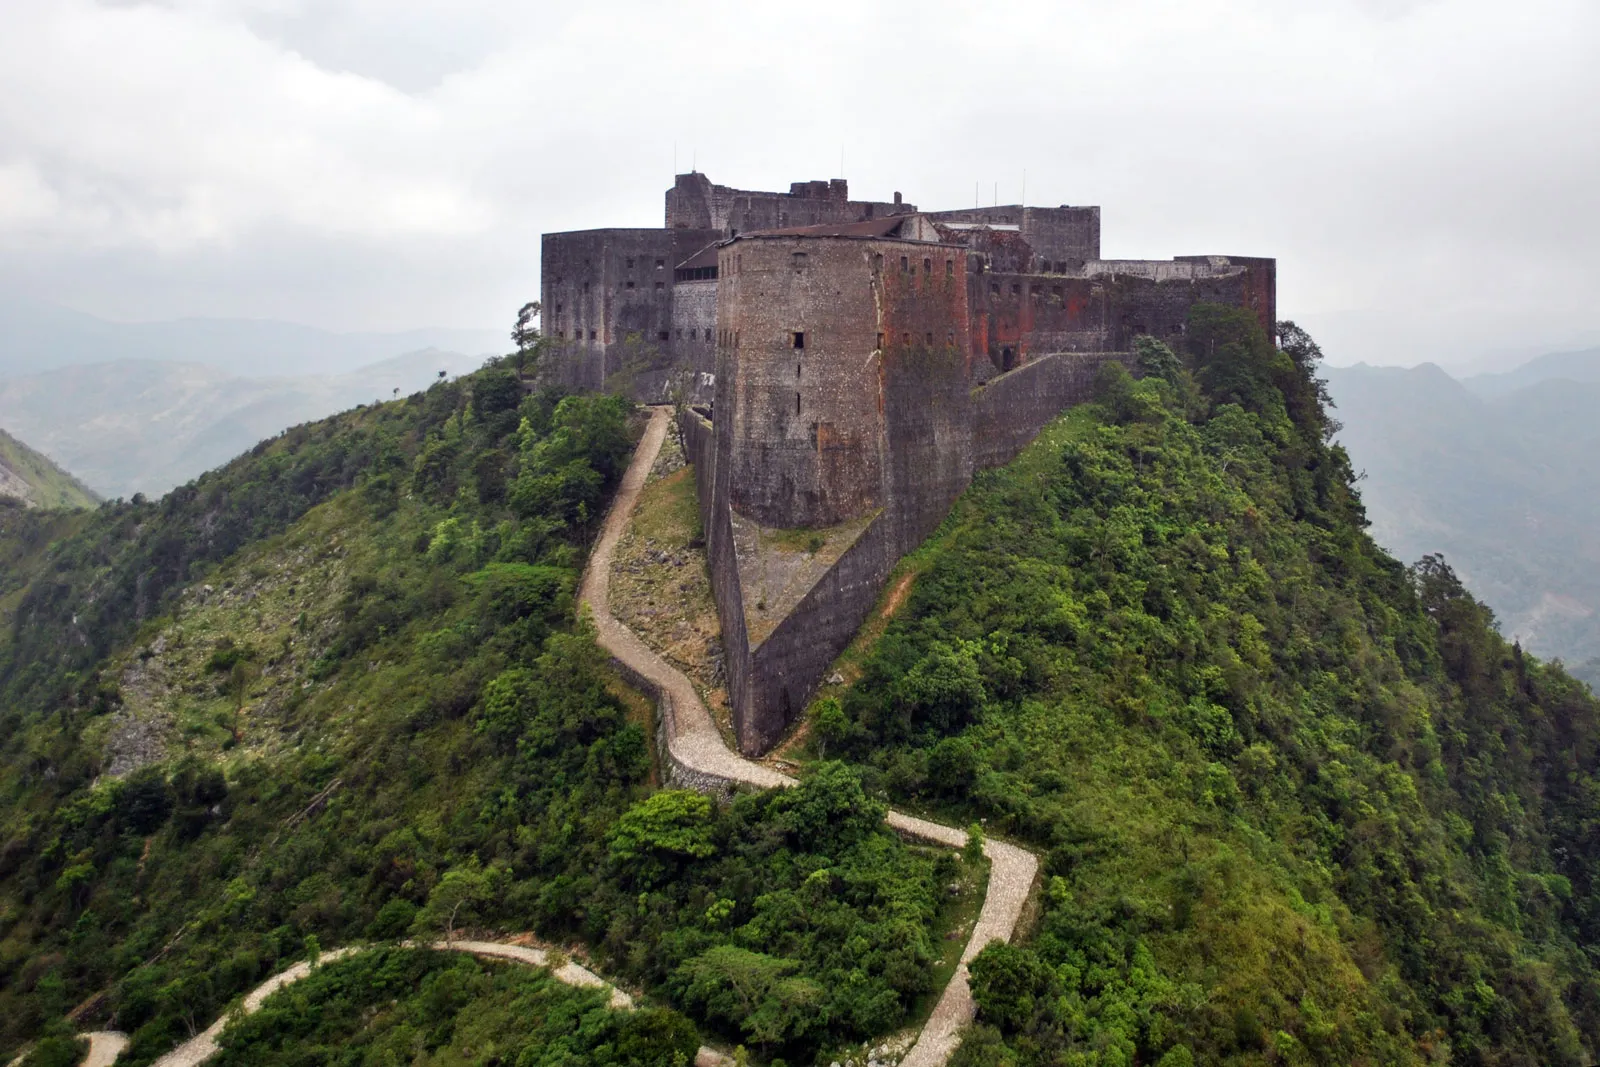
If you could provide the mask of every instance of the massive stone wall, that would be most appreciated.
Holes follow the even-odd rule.
[[[1105,362],[1118,361],[1132,371],[1136,368],[1131,353],[1075,352],[1046,354],[977,388],[973,393],[972,462],[975,469],[988,469],[1010,463],[1062,410],[1093,399],[1095,378]]]
[[[557,378],[573,388],[600,389],[619,371],[645,380],[634,394],[652,400],[671,369],[683,359],[677,351],[673,268],[719,236],[710,230],[600,229],[543,235],[541,258],[543,330],[558,347],[558,357],[552,361]]]
[[[1101,224],[1099,207],[1030,207],[1018,204],[932,212],[928,216],[936,222],[946,224],[1015,227],[1026,243],[1031,257],[1029,262],[1002,269],[1066,272],[1078,269],[1083,263],[1100,258]]]
[[[714,184],[702,173],[679,174],[664,198],[667,228],[710,229],[725,237],[759,230],[857,221],[916,211],[914,205],[902,203],[898,192],[892,202],[850,201],[845,179],[792,183],[789,193],[742,190]]]

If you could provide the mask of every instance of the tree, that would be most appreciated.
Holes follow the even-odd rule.
[[[642,884],[652,884],[670,868],[685,859],[707,859],[716,853],[711,836],[712,805],[710,799],[698,793],[682,790],[663,790],[652,795],[625,811],[609,835],[609,851],[612,860],[632,871]]]
[[[475,856],[468,863],[451,868],[429,894],[428,900],[413,924],[413,929],[420,933],[442,932],[447,946],[452,940],[457,927],[481,917],[481,908],[498,895],[505,871],[498,867],[481,868]]]

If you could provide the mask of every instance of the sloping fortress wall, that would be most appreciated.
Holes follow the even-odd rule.
[[[892,567],[936,528],[977,470],[1007,463],[1061,410],[1090,398],[1098,368],[1112,359],[1132,368],[1133,339],[1144,334],[1181,344],[1188,310],[1202,300],[1249,308],[1271,333],[1276,320],[1274,259],[1199,255],[1160,262],[1102,259],[1099,208],[1001,206],[923,214],[904,202],[851,201],[843,181],[795,183],[787,194],[731,190],[693,173],[679,176],[666,198],[666,227],[659,230],[601,230],[545,235],[545,330],[557,346],[554,375],[575,387],[625,387],[641,400],[689,399],[679,424],[695,471],[739,745],[747,755],[765,752],[780,739],[873,606]]]

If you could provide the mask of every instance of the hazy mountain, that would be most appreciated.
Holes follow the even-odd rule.
[[[1506,372],[1477,374],[1462,379],[1464,385],[1481,396],[1496,397],[1546,381],[1565,380],[1586,383],[1600,383],[1600,346],[1577,351],[1552,353],[1541,356]]]
[[[362,404],[425,388],[442,370],[453,376],[476,368],[484,357],[425,349],[340,374],[291,377],[248,377],[198,363],[126,359],[65,367],[33,375],[0,379],[0,422],[54,456],[98,492],[109,497],[160,494],[228,460],[288,427]]]
[[[475,354],[501,353],[509,343],[502,331],[431,328],[391,333],[338,333],[281,321],[203,318],[143,323],[113,322],[66,308],[0,295],[0,378],[71,366],[125,359],[196,363],[249,377],[346,373],[404,352],[430,348]]]
[[[89,507],[96,502],[95,494],[84,484],[39,452],[31,448],[4,431],[0,429],[0,501],[19,501],[30,507]]]
[[[1361,485],[1376,539],[1408,563],[1429,552],[1443,553],[1472,590],[1496,610],[1503,632],[1543,655],[1560,657],[1589,675],[1600,676],[1587,662],[1600,656],[1600,467],[1592,461],[1600,440],[1600,350],[1544,356],[1514,371],[1457,381],[1431,363],[1408,369],[1365,366],[1326,369],[1343,428],[1341,435],[1357,470],[1367,474]]]

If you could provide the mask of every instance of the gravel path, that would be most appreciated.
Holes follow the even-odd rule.
[[[94,1031],[77,1035],[89,1041],[89,1049],[81,1067],[110,1067],[130,1041],[127,1034],[114,1031]]]
[[[548,967],[549,954],[542,948],[492,942],[457,940],[449,942],[433,942],[428,947],[442,951],[455,951],[542,967]],[[233,1013],[226,1013],[201,1033],[156,1060],[152,1067],[196,1067],[219,1051],[218,1039]],[[568,962],[551,972],[558,981],[577,987],[610,990],[609,1007],[615,1010],[632,1010],[635,1006],[632,997],[578,964]],[[245,996],[238,1014],[253,1014],[274,992],[307,976],[311,971],[310,961],[301,961],[270,977]],[[90,1051],[80,1067],[110,1067],[128,1043],[127,1035],[116,1032],[105,1031],[79,1034],[90,1042]],[[703,1046],[697,1053],[694,1067],[724,1067],[732,1063],[725,1055]],[[364,949],[355,946],[322,953],[319,963],[329,963]]]
[[[667,663],[609,613],[610,573],[616,546],[631,517],[668,430],[673,411],[668,407],[656,407],[616,496],[588,564],[580,590],[580,603],[591,610],[600,645],[621,663],[659,689],[668,699],[662,702],[670,757],[698,774],[763,789],[795,785],[795,779],[738,756],[726,747],[709,714],[687,677]],[[931,1013],[916,1043],[901,1062],[901,1067],[942,1067],[958,1047],[961,1029],[972,1021],[975,1011],[969,988],[967,963],[992,940],[1007,941],[1013,933],[1037,871],[1037,857],[1016,845],[986,840],[984,850],[992,866],[983,906],[958,968]],[[965,845],[966,831],[891,811],[885,821],[899,833],[954,848]]]

